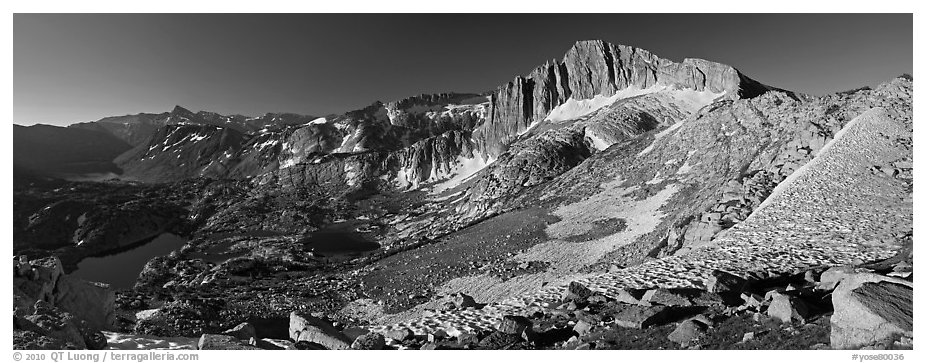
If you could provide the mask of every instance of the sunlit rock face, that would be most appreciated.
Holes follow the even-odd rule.
[[[490,155],[496,156],[503,152],[514,137],[528,128],[532,123],[543,120],[555,108],[571,99],[578,100],[592,99],[598,96],[609,97],[629,89],[645,90],[658,86],[723,94],[732,99],[754,97],[770,88],[746,77],[730,66],[698,59],[686,59],[680,63],[661,58],[645,50],[623,45],[616,45],[598,40],[578,41],[565,55],[562,61],[553,60],[535,69],[526,76],[518,76],[512,81],[498,87],[491,97],[486,124],[480,131],[477,138]]]

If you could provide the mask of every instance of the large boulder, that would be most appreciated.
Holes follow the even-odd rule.
[[[243,341],[250,341],[250,339],[257,339],[257,333],[255,328],[251,323],[245,322],[223,332],[223,334],[231,336]]]
[[[107,337],[103,333],[102,331],[91,331],[88,333],[83,334],[84,341],[88,349],[93,350],[101,350],[107,347],[108,343]]]
[[[612,292],[612,293],[609,297],[620,303],[631,304],[640,304],[643,297],[648,290],[638,289],[624,288],[622,289],[618,289]]]
[[[573,331],[581,337],[587,335],[594,329],[594,325],[584,320],[579,320],[573,327]]]
[[[523,316],[507,315],[506,314],[500,322],[497,330],[504,333],[519,336],[526,330],[532,329],[533,324],[531,320]]]
[[[584,300],[588,298],[594,294],[594,291],[593,291],[581,283],[574,281],[569,284],[567,288],[564,292],[562,299],[565,301]]]
[[[686,320],[680,323],[673,332],[668,335],[667,339],[679,344],[684,347],[701,338],[704,334],[707,328],[707,325],[700,321],[689,319],[691,320]]]
[[[652,304],[671,306],[691,306],[692,304],[688,298],[680,294],[677,294],[668,289],[654,289],[646,292],[643,296],[641,300]]]
[[[831,319],[832,328],[830,338],[832,349],[856,349],[867,347],[889,348],[904,337],[912,337],[913,324],[912,283],[905,280],[869,273],[860,273],[843,276],[832,295],[834,312]]]
[[[13,282],[14,300],[14,310],[22,310],[24,314],[29,314],[36,301],[54,302],[55,298],[54,295],[55,287],[60,277],[64,274],[61,262],[55,257],[50,257],[29,261],[22,256],[14,260]]]
[[[705,306],[720,305],[724,302],[719,295],[702,290],[701,289],[657,289],[649,290],[641,297],[640,301],[651,304],[682,307],[693,306]]]
[[[483,305],[478,304],[472,296],[462,293],[456,293],[446,297],[444,305],[449,307],[451,304],[454,309],[465,309],[470,307],[477,308],[481,307]]]
[[[54,304],[63,310],[70,312],[84,320],[92,327],[99,329],[104,329],[113,326],[115,322],[114,306],[115,302],[115,294],[108,284],[86,281],[63,274],[57,283]]]
[[[803,323],[810,317],[810,311],[807,305],[799,298],[790,294],[773,291],[768,294],[771,300],[767,312],[768,316],[783,323],[790,323],[794,322]]]
[[[351,344],[351,348],[355,350],[382,350],[385,346],[385,337],[381,334],[375,332],[371,332],[360,336]]]
[[[401,342],[409,338],[414,336],[414,334],[410,329],[406,328],[396,328],[388,330],[384,333],[385,337],[395,341]]]
[[[102,344],[99,338],[100,332],[91,327],[84,321],[74,315],[59,309],[43,301],[37,301],[32,313],[21,318],[14,317],[14,329],[26,330],[34,332],[62,342],[77,349],[100,349],[105,346],[105,339]]]
[[[14,313],[21,316],[31,315],[36,302],[42,301],[58,308],[84,321],[92,329],[105,329],[111,327],[115,322],[115,314],[114,309],[115,295],[110,286],[106,284],[86,281],[64,274],[61,262],[56,256],[28,261],[22,258],[14,260],[13,283],[14,307]]]
[[[342,333],[327,322],[319,318],[314,317],[308,314],[293,311],[290,316],[289,334],[291,339],[297,342],[302,341],[306,341],[319,344],[328,349],[335,350],[349,349],[352,343],[349,338]]]
[[[859,270],[849,266],[839,266],[830,268],[822,273],[816,285],[816,289],[821,290],[834,290],[840,281],[848,276],[853,275],[859,272],[869,272],[866,270]]]

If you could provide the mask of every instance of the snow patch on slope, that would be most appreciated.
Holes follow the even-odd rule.
[[[713,102],[717,99],[725,95],[725,93],[715,93],[708,91],[698,91],[691,89],[679,89],[662,85],[654,85],[643,89],[632,86],[621,90],[610,96],[598,95],[590,99],[578,100],[571,98],[564,103],[554,108],[543,121],[537,121],[533,122],[524,130],[518,133],[519,136],[527,133],[544,121],[559,122],[571,120],[589,115],[618,101],[639,96],[658,93],[666,96],[674,106],[690,113],[695,113],[701,108]],[[589,135],[594,147],[599,150],[604,150],[611,145],[599,138]],[[672,131],[677,128],[677,124],[670,129],[665,131]]]
[[[344,135],[342,141],[341,145],[334,151],[337,153],[347,153],[352,152],[363,151],[358,142],[357,142],[360,137],[360,129],[358,128],[351,133]]]
[[[467,181],[480,171],[495,161],[495,158],[484,155],[477,151],[473,151],[473,158],[467,158],[458,156],[454,171],[451,178],[434,186],[431,193],[440,193],[446,190],[451,189]]]
[[[591,141],[592,141],[592,145],[595,149],[599,151],[603,151],[610,147],[612,144],[596,136],[594,133],[586,132],[585,136]]]
[[[579,100],[571,98],[564,103],[554,108],[544,120],[554,122],[559,122],[573,119],[590,114],[619,100],[632,97],[660,91],[666,88],[663,86],[652,86],[645,89],[641,89],[637,87],[632,86],[616,92],[614,95],[609,96],[597,95],[591,99]]]
[[[677,105],[681,106],[691,113],[694,113],[706,106],[725,96],[726,92],[715,93],[708,91],[698,91],[691,89],[678,89],[672,88],[667,91],[675,100]]]
[[[396,181],[397,185],[401,188],[406,188],[410,187],[415,188],[417,187],[417,183],[410,179],[413,174],[411,168],[401,167],[397,172]]]
[[[271,138],[262,143],[255,146],[255,149],[261,150],[267,147],[271,147],[279,143],[279,140]]]
[[[692,155],[694,154],[695,150],[692,150],[687,152],[686,160],[685,161],[683,165],[679,167],[679,168],[676,172],[677,175],[686,174],[690,172],[692,168],[690,164],[690,160]]]
[[[298,159],[290,158],[291,159],[286,159],[281,162],[279,168],[281,169],[285,169],[293,166],[297,164],[298,164],[299,160]]]
[[[207,138],[207,135],[202,135],[198,133],[194,134],[193,134],[190,140],[192,142],[197,142],[203,140]]]
[[[445,166],[433,165],[426,180],[419,181],[414,170],[408,167],[403,167],[397,170],[396,179],[395,183],[398,187],[412,189],[418,188],[421,184],[430,183],[439,183],[432,187],[430,194],[438,194],[449,189],[451,189],[467,181],[480,171],[495,161],[495,158],[484,155],[478,151],[473,151],[473,157],[469,158],[459,155],[453,165],[449,165],[449,170],[442,170]]]
[[[358,167],[352,163],[345,163],[344,168],[345,177],[345,181],[347,185],[352,187],[358,185],[360,173],[360,171]]]
[[[753,215],[776,201],[782,193],[800,178],[807,178],[803,175],[810,173],[810,170],[820,163],[821,156],[833,148],[833,145],[840,143],[848,131],[856,127],[860,122],[873,122],[869,120],[881,118],[889,119],[883,107],[877,107],[869,110],[856,117],[849,122],[833,136],[833,139],[826,143],[817,153],[815,158],[802,165],[788,176],[774,188],[771,194],[753,211]]]

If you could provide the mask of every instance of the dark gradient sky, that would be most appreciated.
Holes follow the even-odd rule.
[[[21,124],[48,123],[61,125],[132,113],[169,111],[175,104],[227,114],[259,115],[268,112],[292,112],[316,115],[338,113],[366,106],[377,100],[390,101],[418,94],[450,91],[479,92],[493,89],[549,59],[560,58],[576,40],[597,39],[640,47],[668,59],[702,58],[731,65],[760,82],[795,91],[819,94],[878,84],[902,73],[912,73],[912,14],[891,15],[657,14],[329,14],[69,14],[65,15],[15,14],[14,19],[14,122]]]

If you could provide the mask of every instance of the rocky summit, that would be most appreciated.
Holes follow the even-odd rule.
[[[911,349],[913,344],[912,77],[903,76],[867,87],[817,97],[756,82],[731,66],[700,59],[667,60],[640,48],[592,40],[576,42],[565,54],[486,92],[424,94],[322,117],[276,112],[254,117],[175,108],[169,112],[116,116],[65,127],[15,127],[14,137],[13,244],[14,347],[20,349],[162,349],[287,350],[358,349]],[[131,284],[110,279],[112,274],[131,275]]]

